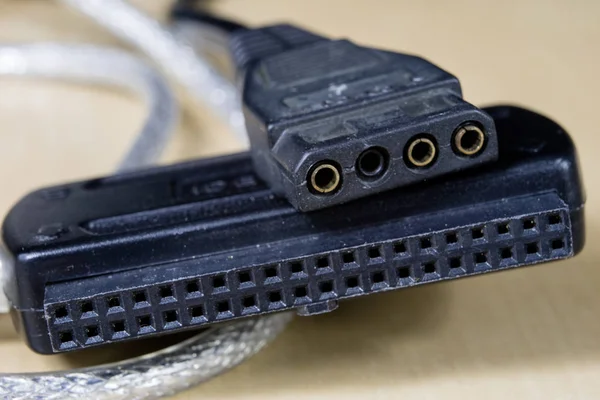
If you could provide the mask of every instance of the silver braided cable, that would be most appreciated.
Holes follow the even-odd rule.
[[[35,78],[58,79],[81,83],[96,84],[126,89],[136,93],[146,104],[147,112],[145,120],[130,149],[121,161],[118,170],[123,171],[150,165],[156,162],[169,140],[177,119],[178,111],[174,96],[166,80],[143,61],[127,52],[112,48],[89,45],[74,45],[54,43],[38,43],[34,44],[0,45],[0,76],[31,77]],[[0,313],[9,312],[9,306],[4,294],[0,290]],[[0,247],[0,277],[3,265],[11,261]]]
[[[18,400],[43,399],[66,400],[70,399],[127,400],[155,399],[174,394],[191,386],[201,383],[238,364],[254,354],[280,333],[291,318],[291,313],[280,313],[271,316],[245,320],[217,328],[211,329],[188,340],[151,354],[118,363],[90,368],[39,374],[0,375],[0,396],[4,399]]]
[[[51,43],[32,44],[0,46],[0,75],[48,78],[103,85],[124,88],[137,94],[146,102],[147,112],[145,121],[133,144],[119,166],[120,171],[147,166],[155,163],[169,140],[177,119],[177,106],[168,82],[153,69],[137,57],[127,52],[111,48],[88,45],[74,45]]]
[[[225,79],[203,58],[196,54],[192,47],[176,39],[169,30],[164,27],[157,21],[144,14],[123,0],[60,0],[61,2],[86,15],[121,39],[137,48],[152,59],[163,71],[176,80],[199,101],[207,105],[215,113],[223,118],[233,129],[241,141],[247,143],[243,117],[240,107],[238,94],[234,86]]]
[[[140,357],[116,363],[66,371],[30,374],[0,374],[0,397],[8,399],[153,399],[170,395],[211,378],[240,363],[257,352],[280,333],[291,319],[291,313],[282,313],[251,319],[246,319],[209,329],[192,338],[160,351]],[[75,55],[63,54],[59,56],[55,52],[68,49],[59,45],[52,45],[53,52],[46,52],[42,45],[6,47],[7,52],[0,52],[0,66],[3,74],[50,77],[86,82],[123,86],[130,89],[142,82],[154,82],[138,92],[144,96],[158,96],[146,101],[151,111],[145,124],[133,147],[121,165],[122,169],[135,168],[154,161],[166,143],[172,121],[165,123],[170,110],[175,110],[172,94],[160,76],[152,73],[150,67],[136,78],[119,76],[122,72],[114,64],[100,72],[90,72],[95,68],[78,68],[68,64],[81,62],[85,65],[84,54],[94,57],[98,63],[108,62],[107,53],[99,53],[80,51]],[[27,48],[31,49],[32,58],[28,58]],[[161,123],[154,115],[162,115]],[[3,257],[0,262],[11,262]],[[143,81],[153,74],[153,79]],[[150,87],[163,85],[160,89]],[[66,61],[72,55],[71,63]]]

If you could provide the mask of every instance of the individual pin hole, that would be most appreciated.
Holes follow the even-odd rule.
[[[60,344],[65,344],[73,341],[73,335],[72,331],[64,331],[59,333],[59,341],[62,343]]]
[[[91,338],[95,337],[99,335],[99,330],[97,326],[88,326],[86,327],[85,328],[85,334],[87,338]]]
[[[432,247],[432,241],[431,237],[420,238],[420,245],[421,249],[427,249]]]
[[[359,156],[356,163],[356,170],[359,176],[364,179],[378,179],[384,175],[388,168],[389,156],[385,149],[378,147],[372,147],[362,152]]]
[[[561,239],[556,239],[551,241],[551,246],[552,250],[556,250],[563,249],[565,246],[565,242]]]
[[[92,301],[84,301],[86,302],[82,302],[80,306],[81,312],[82,314],[94,312],[94,308],[93,303]]]
[[[218,313],[226,313],[230,311],[230,305],[228,301],[219,301],[218,303],[217,301],[216,308]]]
[[[326,268],[329,267],[329,261],[327,257],[321,257],[317,259],[316,265],[318,269]]]
[[[277,266],[270,266],[264,268],[264,273],[266,278],[274,278],[278,276],[278,270]]]
[[[150,327],[152,326],[152,319],[150,315],[143,315],[145,316],[140,316],[136,318],[136,320],[139,330]]]
[[[68,310],[66,306],[60,306],[55,309],[55,318],[58,319],[66,318],[68,315]]]
[[[333,281],[324,281],[320,283],[319,284],[319,289],[321,293],[328,293],[333,291]]]
[[[449,267],[452,269],[457,269],[462,267],[462,262],[461,257],[454,257],[449,259]]]
[[[535,254],[539,252],[539,248],[538,243],[534,242],[525,244],[526,252],[529,255]]]
[[[446,243],[449,244],[453,244],[458,242],[458,236],[456,232],[450,232],[446,234]]]
[[[548,218],[548,224],[551,225],[556,225],[561,223],[562,221],[560,214],[556,213],[554,214],[550,214]]]
[[[536,226],[536,224],[535,219],[531,218],[527,218],[522,221],[523,225],[523,229],[526,230],[534,229]]]
[[[294,297],[296,298],[300,298],[305,297],[308,295],[308,291],[306,286],[299,286],[294,288]]]
[[[476,264],[486,263],[488,258],[486,252],[480,252],[474,254],[474,260]]]
[[[402,279],[409,278],[410,276],[410,267],[406,266],[402,267],[397,268],[397,272],[398,278]]]
[[[476,240],[476,239],[480,239],[484,237],[484,228],[482,227],[476,227],[478,228],[474,228],[471,230],[472,238]]]
[[[424,273],[427,274],[435,273],[436,271],[435,263],[433,262],[427,262],[422,265],[422,268]]]
[[[247,296],[242,299],[242,304],[243,308],[251,308],[256,306],[257,305],[255,296],[253,295],[249,296]]]
[[[178,312],[175,310],[168,310],[163,313],[163,318],[166,324],[167,323],[177,322],[178,320]]]
[[[398,254],[402,253],[406,253],[407,250],[405,242],[401,241],[403,242],[398,242],[394,243],[393,248],[395,253]]]
[[[166,298],[174,297],[174,294],[172,286],[163,286],[159,288],[159,293],[161,298],[165,299]]]
[[[512,248],[508,247],[507,247],[500,249],[500,255],[502,259],[509,259],[513,257],[513,253]]]
[[[119,321],[113,321],[111,324],[111,328],[114,333],[118,333],[126,331],[125,330],[125,321],[121,320]]]
[[[241,284],[252,282],[252,275],[250,271],[241,271],[239,272],[238,273],[238,279]]]
[[[147,297],[145,292],[143,291],[138,291],[133,294],[133,299],[135,303],[142,303],[147,301]]]
[[[274,303],[276,303],[282,301],[282,295],[280,291],[271,291],[273,292],[269,292],[268,295],[269,302]]]
[[[437,144],[432,136],[428,135],[417,135],[409,140],[404,149],[404,159],[408,167],[413,168],[421,168],[430,167],[435,161],[437,157]]]
[[[464,156],[473,157],[479,154],[484,149],[486,141],[486,135],[484,129],[479,123],[473,122],[466,122],[457,128],[454,132],[452,138],[452,148],[455,153]]]
[[[311,168],[307,177],[307,182],[308,188],[311,193],[319,195],[320,194],[324,195],[336,193],[342,186],[342,177],[341,170],[335,162],[328,161],[318,163]]]
[[[345,279],[347,289],[348,288],[355,288],[360,286],[359,276],[350,276]]]
[[[368,249],[368,254],[369,258],[373,259],[381,257],[381,251],[379,247],[372,247]]]
[[[115,296],[108,298],[107,302],[108,308],[120,307],[121,304],[120,301],[119,297]]]
[[[382,271],[377,271],[373,273],[372,273],[371,277],[372,283],[376,284],[379,283],[385,282],[386,278],[385,277],[385,273]]]
[[[499,235],[507,234],[510,233],[510,225],[508,222],[504,222],[497,225],[497,231]]]
[[[195,281],[190,281],[186,283],[186,292],[189,294],[196,294],[200,292],[200,286],[198,282],[199,281],[193,280]]]
[[[304,272],[303,263],[300,261],[290,262],[290,270],[292,274],[295,274]]]
[[[219,289],[225,287],[226,283],[226,280],[224,275],[217,275],[219,276],[214,276],[212,279],[212,285],[214,289]]]
[[[346,252],[342,254],[342,259],[345,264],[349,264],[355,262],[355,256],[353,252]]]
[[[189,308],[189,313],[192,318],[192,319],[199,318],[203,317],[205,313],[204,312],[204,308],[201,306],[194,306]]]

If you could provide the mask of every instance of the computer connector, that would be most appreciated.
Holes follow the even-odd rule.
[[[256,177],[249,153],[170,166],[38,190],[26,196],[8,213],[3,226],[3,239],[15,262],[7,267],[4,289],[12,307],[13,320],[31,348],[40,353],[57,353],[201,327],[221,321],[291,309],[305,316],[332,310],[343,299],[571,257],[580,251],[584,242],[583,197],[575,150],[569,137],[557,124],[533,112],[511,107],[487,108],[498,129],[500,159],[494,164],[408,188],[398,189],[310,213],[298,212]]]
[[[499,156],[494,121],[485,112],[463,100],[459,80],[447,72],[419,57],[360,46],[346,40],[330,40],[289,25],[280,25],[257,29],[237,29],[230,35],[231,51],[242,77],[241,90],[247,129],[249,135],[255,169],[260,177],[267,182],[274,192],[287,198],[294,207],[302,211],[316,210],[479,165],[495,160]]]

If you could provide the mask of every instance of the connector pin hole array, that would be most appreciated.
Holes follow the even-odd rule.
[[[536,261],[566,257],[572,252],[568,217],[561,210],[482,223],[382,242],[368,243],[355,248],[344,248],[331,253],[319,254],[227,272],[219,272],[199,277],[186,277],[174,282],[164,282],[145,287],[134,286],[126,291],[76,299],[67,304],[50,304],[47,310],[48,323],[52,325],[53,345],[61,349],[90,346],[108,340],[119,340],[138,335],[146,335],[187,325],[197,325],[289,307],[303,306],[312,302],[412,285],[420,282],[465,275],[526,264]],[[163,305],[185,302],[181,309],[164,309]],[[135,313],[131,321],[124,318],[130,310]]]

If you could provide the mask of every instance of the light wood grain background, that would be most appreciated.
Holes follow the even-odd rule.
[[[600,247],[594,242],[600,233],[599,129],[600,1],[534,0],[485,1],[469,0],[221,0],[214,3],[218,11],[252,24],[290,21],[334,37],[347,37],[364,44],[424,55],[460,77],[466,97],[477,105],[512,103],[535,109],[557,120],[572,134],[578,147],[587,188],[588,246],[578,258],[557,263],[385,294],[342,303],[340,309],[328,315],[296,319],[281,337],[253,359],[221,377],[176,397],[180,399],[315,399],[326,398],[479,399],[600,399]],[[144,116],[142,104],[131,96],[109,90],[50,82],[0,78],[0,183],[0,214],[29,190],[41,185],[109,173],[125,150]],[[82,17],[48,0],[0,0],[0,42],[50,41],[87,42],[118,45],[118,41]],[[201,107],[186,108],[179,130],[165,157],[165,162],[231,152],[240,148],[223,125]],[[38,356],[29,351],[14,335],[6,317],[0,330],[0,372],[35,371],[67,368],[113,359],[123,351],[123,347],[61,356]],[[164,16],[168,1],[139,1],[135,2],[158,17]]]

